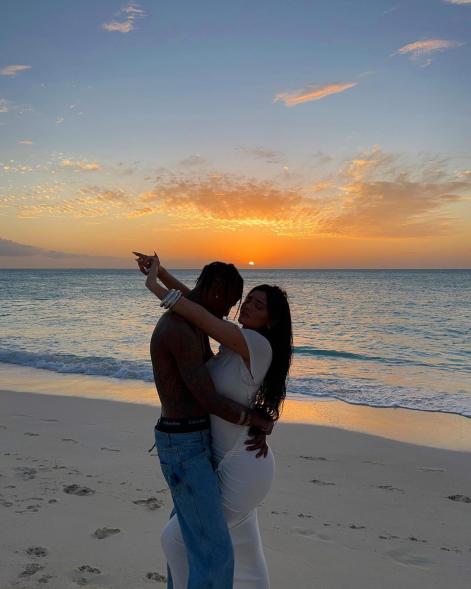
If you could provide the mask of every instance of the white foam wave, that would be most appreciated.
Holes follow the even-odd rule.
[[[329,378],[301,377],[294,377],[289,380],[288,395],[315,398],[325,398],[336,399],[349,403],[374,407],[393,408],[398,407],[416,410],[459,414],[471,418],[471,393],[462,390],[454,393],[423,391],[417,388],[384,385],[361,380]],[[20,365],[62,373],[77,374],[137,380],[152,382],[153,378],[151,362],[143,362],[96,356],[84,357],[67,354],[36,353],[23,350],[14,350],[0,349],[0,362]]]

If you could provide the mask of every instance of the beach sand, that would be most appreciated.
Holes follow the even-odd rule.
[[[277,460],[277,475],[271,493],[260,508],[260,523],[273,589],[297,588],[340,589],[405,589],[412,588],[469,589],[471,576],[471,421],[463,417],[349,406],[341,403],[290,402],[270,441]],[[153,426],[159,414],[159,406],[13,391],[0,391],[0,588],[26,589],[44,587],[49,589],[90,588],[134,589],[165,586],[166,567],[158,538],[173,505],[154,452],[147,453],[153,442]]]

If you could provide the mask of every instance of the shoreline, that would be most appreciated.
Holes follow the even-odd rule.
[[[471,475],[468,452],[432,448],[324,425],[309,425],[292,421],[279,423],[270,439],[277,466],[277,474],[270,493],[259,508],[260,527],[273,589],[316,587],[324,589],[351,588],[420,589],[424,587],[468,589],[471,572],[469,528],[471,509]],[[0,468],[2,473],[0,507],[4,524],[0,533],[0,587],[7,589],[27,589],[46,585],[48,589],[76,589],[80,586],[101,589],[164,587],[165,565],[159,538],[173,504],[154,453],[148,454],[157,412],[142,404],[66,396],[2,391],[0,398]]]
[[[285,402],[280,423],[293,423],[331,427],[347,431],[369,434],[396,441],[438,448],[471,452],[471,419],[465,416],[449,413],[397,408],[385,408],[354,404],[327,398],[288,398]],[[153,407],[159,412],[160,404],[153,384],[140,381],[91,376],[80,374],[65,374],[34,368],[1,363],[2,375],[0,379],[0,390],[16,392],[113,401]]]

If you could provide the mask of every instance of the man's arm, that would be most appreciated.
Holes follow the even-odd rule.
[[[171,333],[167,339],[165,344],[172,355],[185,385],[206,411],[232,423],[239,424],[244,415],[248,414],[248,421],[244,424],[259,428],[266,433],[271,433],[273,426],[273,421],[260,415],[256,410],[249,409],[240,404],[217,393],[207,368],[204,362],[200,336],[184,320],[173,321]]]

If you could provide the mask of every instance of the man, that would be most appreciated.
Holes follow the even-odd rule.
[[[183,319],[170,311],[160,318],[152,335],[150,349],[156,387],[162,406],[161,417],[155,428],[155,439],[163,473],[169,486],[188,555],[189,569],[188,589],[232,589],[234,564],[232,544],[222,510],[217,478],[212,465],[208,413],[213,414],[233,423],[246,423],[266,433],[270,433],[273,423],[256,412],[216,393],[205,363],[211,356],[208,337]],[[233,265],[214,261],[203,269],[195,288],[191,291],[160,267],[159,277],[167,285],[182,291],[184,295],[203,306],[217,317],[227,316],[232,306],[242,297],[243,279]],[[266,439],[263,434],[251,442],[249,448],[263,454]],[[136,252],[139,268],[146,275],[151,258]],[[173,587],[170,574],[168,588]]]

